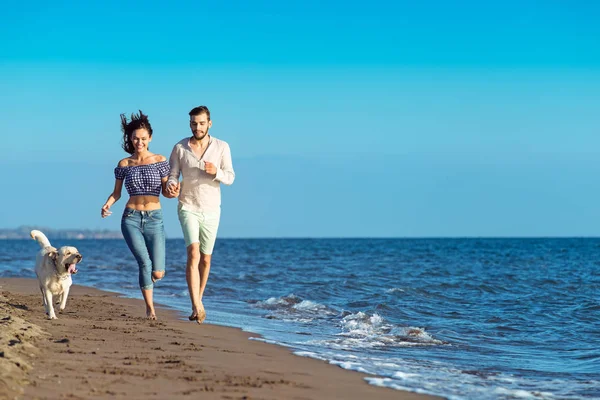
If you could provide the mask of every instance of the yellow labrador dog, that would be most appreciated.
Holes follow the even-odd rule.
[[[38,242],[41,248],[36,257],[35,271],[38,279],[43,298],[43,302],[49,319],[57,319],[53,305],[53,296],[59,296],[60,308],[60,312],[65,309],[67,299],[72,282],[71,274],[77,273],[76,265],[82,260],[82,256],[76,248],[71,246],[64,246],[57,250],[56,248],[51,245],[47,237],[40,231],[36,230],[32,230],[30,234],[32,238]]]

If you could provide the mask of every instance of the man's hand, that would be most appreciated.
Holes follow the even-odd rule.
[[[212,163],[207,161],[205,161],[205,172],[211,175],[216,175],[217,171],[217,170],[216,166]]]
[[[179,182],[176,184],[172,184],[172,183],[167,185],[167,197],[172,198],[178,197],[179,195],[180,188],[180,184]]]

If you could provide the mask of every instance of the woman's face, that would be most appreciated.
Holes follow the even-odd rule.
[[[151,141],[151,137],[146,129],[141,128],[133,131],[131,135],[131,140],[135,150],[138,153],[148,150],[148,146]]]

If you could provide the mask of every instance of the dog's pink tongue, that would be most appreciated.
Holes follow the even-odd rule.
[[[68,268],[68,272],[72,274],[76,274],[78,271],[76,267],[76,266],[75,262],[74,264],[70,264]]]

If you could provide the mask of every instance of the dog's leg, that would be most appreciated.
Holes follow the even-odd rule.
[[[45,291],[46,310],[48,315],[48,319],[57,319],[52,301],[52,297],[53,297],[52,293],[48,290]]]
[[[66,287],[60,297],[60,307],[59,311],[61,312],[65,310],[68,295],[69,293],[70,287]]]
[[[42,286],[40,286],[40,290],[42,295],[43,304],[46,310],[46,314],[47,312],[46,299],[44,290],[43,290]]]

